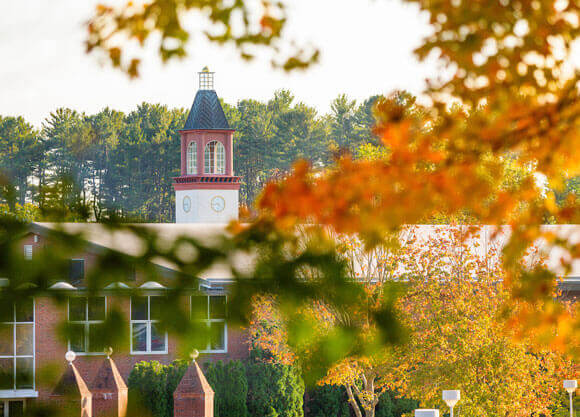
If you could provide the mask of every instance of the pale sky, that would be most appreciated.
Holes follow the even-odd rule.
[[[406,89],[416,94],[421,92],[426,77],[433,74],[433,64],[420,64],[411,53],[429,31],[426,15],[420,15],[417,8],[396,0],[291,0],[287,36],[299,42],[311,42],[322,50],[320,62],[309,70],[289,75],[280,70],[273,70],[267,57],[247,63],[238,58],[233,48],[211,45],[199,36],[192,41],[187,58],[164,65],[155,57],[153,49],[143,65],[141,77],[136,81],[98,61],[97,57],[84,54],[84,25],[97,0],[1,0],[0,5],[0,116],[21,115],[38,128],[50,112],[62,106],[93,114],[106,106],[128,112],[144,101],[165,104],[171,107],[190,107],[197,88],[197,72],[206,65],[216,72],[216,92],[227,102],[233,104],[240,99],[249,98],[267,100],[278,88],[290,89],[299,100],[316,107],[320,112],[327,112],[332,99],[342,92],[359,101],[377,93],[388,93],[396,89]],[[111,0],[99,0],[107,4]]]

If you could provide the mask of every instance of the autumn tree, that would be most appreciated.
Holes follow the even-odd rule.
[[[504,313],[505,307],[515,312],[519,307],[502,285],[505,273],[502,267],[498,241],[491,232],[484,230],[476,237],[465,237],[469,232],[467,227],[449,226],[417,227],[413,233],[415,242],[405,249],[404,264],[401,275],[408,284],[408,290],[399,301],[402,319],[411,332],[408,342],[398,350],[402,364],[398,369],[398,377],[402,392],[421,400],[422,406],[444,408],[440,392],[445,389],[461,389],[461,412],[470,415],[494,416],[499,415],[510,416],[549,415],[558,397],[560,381],[573,373],[572,364],[560,355],[535,343],[531,337],[516,339],[510,332]],[[541,257],[530,259],[533,263],[541,262]],[[526,265],[532,270],[535,265]]]
[[[534,414],[549,415],[558,400],[559,384],[562,378],[573,373],[573,365],[560,354],[535,343],[532,337],[516,338],[510,327],[510,318],[517,314],[521,304],[512,298],[501,283],[506,275],[501,262],[500,240],[490,228],[480,230],[469,226],[442,225],[410,227],[371,251],[367,250],[358,238],[340,236],[338,249],[347,260],[349,275],[365,290],[348,310],[327,306],[320,302],[304,307],[301,313],[310,320],[315,329],[306,340],[296,335],[292,321],[285,320],[273,299],[257,298],[251,329],[253,344],[272,353],[276,360],[310,366],[316,356],[317,339],[333,332],[336,326],[348,324],[360,330],[358,343],[354,343],[347,356],[332,366],[318,384],[340,385],[345,387],[349,403],[356,416],[373,417],[380,397],[386,390],[393,390],[420,401],[423,406],[442,408],[441,391],[445,389],[460,389],[462,393],[461,410],[474,415],[524,416]],[[378,312],[388,312],[402,322],[404,329],[392,327],[387,334],[380,334],[381,316]],[[528,259],[527,269],[533,270],[543,260],[538,252]]]

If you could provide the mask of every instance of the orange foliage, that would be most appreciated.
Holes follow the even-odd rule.
[[[379,242],[384,233],[399,230],[403,225],[424,223],[438,214],[457,219],[466,214],[478,224],[512,225],[513,232],[504,251],[505,285],[518,287],[512,274],[525,252],[542,234],[540,227],[548,217],[558,223],[580,223],[579,200],[569,199],[563,207],[557,206],[551,189],[560,190],[567,178],[580,174],[580,106],[577,74],[570,63],[571,42],[580,34],[578,19],[580,7],[576,2],[540,0],[521,2],[444,0],[436,2],[425,0],[409,0],[430,14],[434,32],[416,52],[420,58],[436,55],[450,75],[431,80],[426,94],[431,104],[423,107],[400,95],[378,101],[374,109],[377,122],[375,130],[389,151],[389,157],[375,161],[353,160],[347,155],[339,159],[334,167],[324,172],[316,172],[304,162],[298,162],[288,178],[267,186],[259,202],[263,217],[274,219],[284,230],[300,222],[313,222],[331,226],[339,233],[358,233],[371,247]],[[504,188],[506,173],[503,159],[512,156],[523,166],[534,166],[534,173],[546,177],[550,189],[539,186],[531,175],[523,179],[517,187]],[[546,311],[541,312],[563,330],[571,317]],[[578,244],[551,239],[547,236],[549,242],[563,246],[576,258],[579,253]],[[567,331],[561,342],[570,347],[576,339]],[[538,275],[546,282],[555,280],[552,274]],[[579,329],[580,322],[576,322],[570,328]],[[518,291],[519,296],[525,296],[528,291]],[[530,319],[522,312],[521,321]]]

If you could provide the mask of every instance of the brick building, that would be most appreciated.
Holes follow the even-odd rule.
[[[52,231],[58,228],[71,233],[82,233],[86,243],[85,248],[71,257],[69,275],[55,280],[45,295],[38,295],[26,302],[13,305],[8,316],[0,319],[0,417],[17,417],[30,401],[58,401],[60,390],[55,390],[56,383],[41,381],[39,375],[46,366],[56,366],[56,375],[71,381],[80,374],[90,392],[98,392],[104,385],[102,374],[106,356],[95,334],[111,306],[123,312],[129,323],[129,345],[116,349],[113,355],[117,373],[126,381],[136,362],[154,360],[167,364],[178,357],[178,342],[158,328],[159,302],[175,273],[170,264],[152,263],[160,279],[152,282],[137,271],[123,281],[115,282],[89,297],[83,280],[104,248],[135,256],[140,255],[140,241],[128,233],[111,231],[95,223],[54,224],[48,223],[31,223],[29,232],[22,242],[24,257],[31,258],[43,251],[50,251]],[[181,176],[172,180],[176,195],[176,223],[140,225],[163,237],[168,244],[178,236],[185,235],[204,241],[218,237],[224,233],[227,222],[238,215],[238,198],[240,178],[233,175],[233,134],[213,86],[213,74],[205,68],[199,75],[199,88],[184,127],[181,131]],[[222,360],[247,357],[248,351],[243,330],[233,328],[226,323],[227,295],[232,276],[227,267],[215,266],[199,277],[199,286],[193,295],[183,295],[181,302],[186,306],[203,306],[204,320],[211,336],[206,345],[198,348],[205,360]],[[73,340],[64,340],[58,326],[67,321],[78,329]],[[75,375],[64,359],[65,353],[70,350],[76,352]],[[100,416],[96,396],[92,400],[93,416]],[[139,290],[139,296],[122,294],[128,288]],[[55,293],[66,299],[64,303],[55,303]]]

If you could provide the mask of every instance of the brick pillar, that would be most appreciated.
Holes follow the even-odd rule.
[[[214,413],[214,392],[202,372],[198,364],[194,361],[188,368],[176,389],[173,395],[174,399],[174,417],[213,417]]]
[[[92,403],[93,405],[93,417],[125,417],[127,413],[127,409],[128,389],[113,360],[108,356],[101,365],[94,379],[90,384],[90,388],[93,395]]]
[[[58,409],[58,416],[92,417],[92,395],[85,382],[74,365],[71,360],[67,366],[67,368],[57,384],[50,396],[50,405]]]

